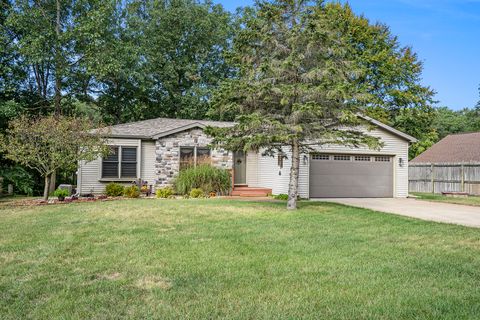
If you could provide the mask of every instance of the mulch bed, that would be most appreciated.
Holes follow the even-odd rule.
[[[74,203],[96,202],[101,201],[109,201],[124,200],[129,198],[119,197],[111,197],[99,196],[97,197],[89,197],[73,198],[67,197],[64,201],[60,201],[57,199],[50,199],[46,201],[42,199],[34,199],[12,200],[11,202],[7,202],[0,204],[0,208],[2,206],[16,207],[17,206],[36,206],[55,205],[62,204],[62,205]]]
[[[67,197],[64,201],[60,201],[55,198],[50,199],[46,201],[42,199],[37,198],[33,199],[28,199],[14,200],[0,203],[0,207],[22,207],[35,206],[58,205],[63,205],[75,203],[98,202],[110,201],[127,200],[131,198],[119,197],[115,197],[97,196],[95,197],[85,197],[75,198]],[[251,197],[229,196],[217,196],[211,198],[215,199],[240,200],[250,201],[273,202],[279,201],[269,197]],[[141,197],[137,199],[155,199],[155,197],[152,196],[148,197]],[[183,199],[183,197],[177,197],[174,199]],[[161,200],[169,200],[167,199],[158,199]]]

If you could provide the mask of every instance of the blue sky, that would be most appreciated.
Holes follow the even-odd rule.
[[[436,97],[439,106],[447,106],[453,109],[460,109],[466,107],[473,107],[480,99],[478,88],[480,84],[480,0],[350,0],[349,3],[357,14],[363,14],[373,22],[380,21],[390,26],[393,34],[398,36],[402,45],[411,46],[418,55],[420,60],[424,62],[423,83],[434,89],[437,93]],[[226,9],[233,11],[236,7],[241,6],[251,5],[254,0],[214,0],[218,3],[222,3]]]

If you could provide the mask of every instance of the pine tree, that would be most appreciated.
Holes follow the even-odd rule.
[[[357,84],[365,71],[351,56],[352,47],[344,33],[333,25],[327,16],[325,5],[319,1],[291,0],[257,1],[255,9],[245,11],[241,23],[242,27],[235,39],[229,60],[238,72],[238,76],[223,83],[215,96],[215,113],[221,118],[236,116],[237,126],[227,129],[209,128],[208,132],[215,137],[213,143],[234,150],[261,150],[266,154],[287,151],[291,159],[291,164],[287,209],[295,209],[297,205],[299,169],[301,153],[310,150],[312,142],[331,143],[355,146],[364,145],[374,148],[380,145],[379,141],[360,129],[363,120],[357,115],[367,103],[370,96],[364,87]]]

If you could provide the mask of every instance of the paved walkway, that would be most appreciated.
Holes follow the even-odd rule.
[[[390,213],[432,221],[456,224],[472,227],[480,228],[480,207],[425,201],[408,198],[409,199],[374,198],[348,198],[342,199],[314,199],[317,201],[334,202],[357,207],[365,208],[377,211]]]

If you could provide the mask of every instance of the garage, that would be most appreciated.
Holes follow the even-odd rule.
[[[310,164],[310,174],[309,185],[311,198],[382,198],[393,197],[394,192],[393,187],[394,183],[393,160],[393,156],[381,155],[358,155],[336,154],[312,154]]]

